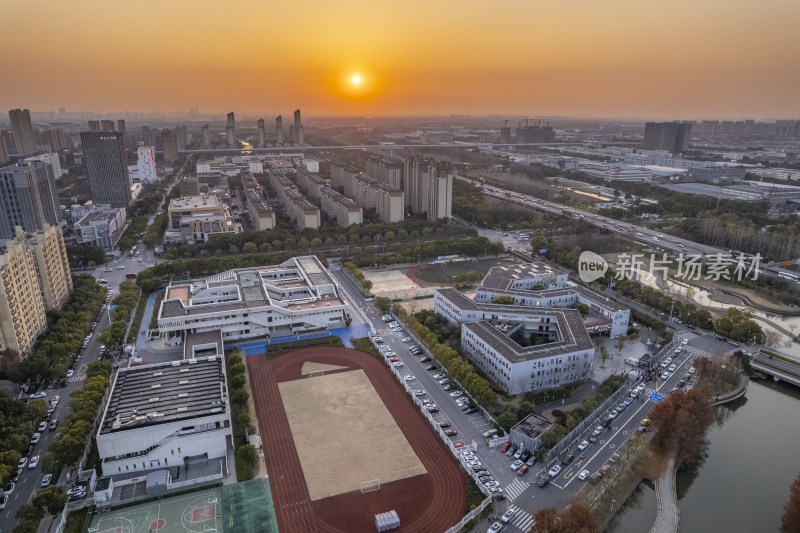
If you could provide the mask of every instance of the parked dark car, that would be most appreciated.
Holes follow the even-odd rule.
[[[562,465],[567,465],[571,464],[574,460],[575,459],[575,455],[573,454],[571,454],[567,456],[562,460]]]

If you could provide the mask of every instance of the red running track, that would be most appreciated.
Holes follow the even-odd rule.
[[[396,530],[403,533],[441,533],[459,522],[465,510],[466,494],[464,476],[451,454],[441,442],[425,418],[418,411],[396,379],[378,358],[355,349],[332,347],[299,349],[270,360],[265,354],[246,357],[264,450],[266,464],[280,533],[351,533],[375,531],[374,514],[396,510],[403,526]],[[383,484],[379,490],[366,493],[355,491],[311,502],[278,388],[278,383],[298,379],[313,379],[301,375],[301,366],[308,361],[345,366],[350,370],[362,368],[426,469],[427,474]],[[369,435],[364,435],[365,446],[369,444]],[[320,443],[324,447],[324,435],[320,435]]]

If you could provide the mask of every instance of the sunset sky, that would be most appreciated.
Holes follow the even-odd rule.
[[[308,114],[492,113],[647,118],[800,118],[800,0],[509,0],[498,2],[467,0],[405,0],[401,2],[308,0],[223,2],[218,0],[54,1],[0,2],[2,61],[0,105],[43,110],[65,107],[70,111],[154,111],[187,110],[198,104],[201,112],[287,112],[299,106]]]

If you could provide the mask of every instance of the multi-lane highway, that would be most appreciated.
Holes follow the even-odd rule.
[[[673,255],[684,254],[684,256],[693,255],[706,256],[727,255],[729,251],[687,240],[634,224],[622,221],[595,213],[566,206],[553,202],[492,186],[488,187],[484,186],[480,189],[485,196],[504,201],[554,215],[565,215],[574,218],[581,218],[587,223],[603,229],[642,243],[652,248],[660,248]],[[762,264],[761,273],[766,275],[776,276],[780,273],[791,274],[797,274],[773,264],[766,266]],[[474,181],[460,176],[457,178],[474,184]]]

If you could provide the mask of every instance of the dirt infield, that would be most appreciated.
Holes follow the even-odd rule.
[[[440,533],[458,522],[463,515],[466,498],[463,475],[450,454],[421,415],[416,410],[397,381],[378,358],[349,348],[323,347],[298,350],[269,361],[265,354],[247,357],[271,490],[273,495],[279,528],[282,533],[346,533],[375,531],[374,514],[396,509],[402,524],[401,532],[421,532]],[[379,490],[363,493],[359,490],[311,501],[277,383],[301,379],[318,379],[301,375],[303,364],[310,361],[345,366],[346,370],[325,372],[326,376],[334,372],[348,372],[361,367],[428,473],[384,484]],[[317,436],[321,451],[326,444],[326,436],[322,433]],[[363,434],[363,447],[372,445],[370,434]],[[353,449],[354,461],[359,459],[358,449]]]
[[[379,479],[382,484],[426,473],[425,469],[361,368],[347,371],[278,383],[309,492],[312,501],[360,489],[363,481]],[[369,434],[369,446],[364,446],[364,434]],[[325,444],[321,446],[320,435],[327,435]]]

